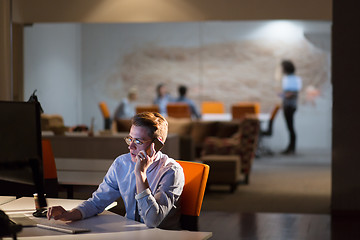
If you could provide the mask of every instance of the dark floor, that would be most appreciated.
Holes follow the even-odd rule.
[[[306,239],[323,240],[331,239],[331,219],[329,215],[293,214],[271,213],[242,213],[224,212],[211,211],[207,212],[202,212],[199,221],[199,231],[211,231],[213,234],[212,240],[221,240],[225,239],[230,240],[234,239],[251,240],[302,240]]]
[[[358,216],[346,217],[332,217],[327,214],[298,214],[276,213],[237,213],[227,212],[205,211],[201,213],[199,221],[199,231],[213,232],[212,240],[230,240],[234,239],[249,240],[331,240],[360,240],[360,219]]]

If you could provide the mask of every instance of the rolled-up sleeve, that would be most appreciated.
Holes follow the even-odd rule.
[[[163,220],[168,214],[172,208],[176,208],[179,199],[183,189],[185,179],[182,168],[178,165],[175,165],[165,171],[156,185],[156,189],[147,189],[140,193],[135,196],[135,198],[138,202],[139,214],[142,218],[145,224],[149,227],[157,227]]]

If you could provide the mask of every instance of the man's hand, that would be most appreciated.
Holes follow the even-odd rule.
[[[152,164],[155,157],[155,151],[154,144],[153,142],[150,146],[150,155],[147,155],[146,151],[140,151],[136,158],[137,159],[135,167],[135,175],[137,175],[139,173],[146,174],[146,171],[151,164]]]
[[[138,193],[142,192],[143,191],[147,188],[149,188],[149,183],[148,185],[147,179],[146,172],[148,168],[153,162],[155,158],[155,146],[153,142],[150,146],[150,156],[144,151],[140,151],[136,158],[137,159],[134,172],[136,177],[136,188]]]
[[[52,217],[56,220],[69,221],[73,221],[82,219],[82,215],[80,211],[76,209],[74,209],[70,211],[66,211],[63,207],[59,206],[53,206],[55,207],[50,207],[48,208],[47,217],[49,221]]]

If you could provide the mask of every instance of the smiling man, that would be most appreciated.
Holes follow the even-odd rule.
[[[132,124],[129,135],[125,138],[125,142],[129,145],[129,153],[121,155],[115,159],[98,188],[89,199],[70,211],[66,211],[63,207],[59,206],[50,207],[48,210],[48,219],[52,218],[65,221],[74,220],[78,220],[90,217],[102,212],[109,204],[121,197],[125,206],[127,218],[139,221],[144,223],[149,227],[157,227],[165,229],[180,229],[180,196],[182,192],[185,180],[182,167],[173,159],[164,154],[160,151],[156,151],[156,141],[164,143],[167,137],[168,128],[168,124],[165,118],[158,113],[147,112],[135,115],[132,119]]]

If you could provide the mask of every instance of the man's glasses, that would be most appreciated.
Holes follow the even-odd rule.
[[[139,146],[144,144],[146,142],[153,141],[151,140],[142,141],[136,138],[133,138],[129,136],[128,136],[124,138],[125,142],[129,145],[133,142],[137,145]]]

